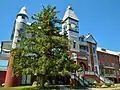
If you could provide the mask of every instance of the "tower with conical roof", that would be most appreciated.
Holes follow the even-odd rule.
[[[13,31],[11,36],[12,44],[12,48],[16,48],[17,47],[16,42],[19,40],[18,37],[20,34],[20,32],[24,31],[28,20],[28,17],[27,12],[25,7],[21,8],[20,12],[17,14],[16,19],[14,25]]]
[[[12,49],[16,48],[18,45],[15,43],[18,42],[19,39],[20,41],[19,34],[20,36],[20,32],[24,31],[28,20],[28,17],[27,12],[25,7],[24,7],[22,8],[21,8],[20,12],[17,14],[16,19],[14,25],[13,31],[11,36],[12,44]],[[8,63],[8,69],[6,75],[5,83],[5,87],[10,87],[16,85],[17,85],[21,82],[20,81],[18,78],[14,77],[13,77],[12,73],[13,75],[12,65],[14,60],[12,56],[12,51],[11,51]]]
[[[76,51],[80,49],[77,48],[79,47],[78,43],[79,39],[78,36],[79,38],[79,30],[78,26],[79,20],[75,14],[75,13],[72,7],[69,5],[66,10],[63,18],[62,31],[63,35],[65,33],[67,33],[68,37],[68,39],[70,39],[72,43],[71,48],[71,49]]]

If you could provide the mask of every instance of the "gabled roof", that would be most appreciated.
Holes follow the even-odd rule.
[[[94,44],[97,44],[96,40],[95,40],[91,34],[87,34],[89,35],[85,36],[86,41]]]
[[[19,13],[18,14],[18,15],[21,14],[28,16],[27,13],[26,7],[22,7]]]
[[[66,10],[65,14],[63,18],[63,21],[67,19],[69,17],[75,20],[79,21],[79,20],[75,14],[71,6],[69,5],[67,9]]]

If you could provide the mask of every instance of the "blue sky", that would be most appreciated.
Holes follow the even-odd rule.
[[[26,6],[29,17],[30,17],[34,14],[40,11],[42,5],[54,5],[56,6],[58,11],[60,11],[59,16],[61,20],[63,16],[65,11],[65,10],[69,4],[72,6],[76,14],[80,21],[79,25],[80,33],[80,34],[84,34],[91,33],[94,37],[98,43],[98,46],[101,47],[116,51],[120,51],[120,41],[119,43],[120,35],[120,0],[1,0],[0,3],[0,15],[1,19],[0,24],[0,42],[4,40],[10,40],[10,37],[13,29],[13,25],[15,20],[15,18],[20,9],[24,6]]]

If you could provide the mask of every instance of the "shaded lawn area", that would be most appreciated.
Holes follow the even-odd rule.
[[[19,86],[15,87],[12,87],[8,88],[0,87],[0,90],[40,90],[38,88],[31,86]]]
[[[60,87],[53,86],[49,87],[42,88],[38,87],[40,88],[36,87],[30,86],[15,86],[17,87],[12,87],[8,88],[0,87],[0,90],[47,90],[45,89],[49,90],[53,89],[58,90],[60,90]]]
[[[0,87],[0,90],[50,90],[54,89],[54,90],[67,89],[79,89],[86,90],[88,88],[84,87],[80,87],[74,86],[76,87],[70,86],[50,86],[42,88],[38,87],[28,86],[15,86],[17,87],[12,87],[8,88]]]

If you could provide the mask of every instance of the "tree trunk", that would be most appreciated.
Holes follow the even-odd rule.
[[[44,86],[46,80],[46,76],[44,75],[39,75],[39,76],[38,80],[37,80],[41,87],[45,87]]]
[[[42,77],[42,87],[44,87],[45,81],[46,80],[44,74]]]

